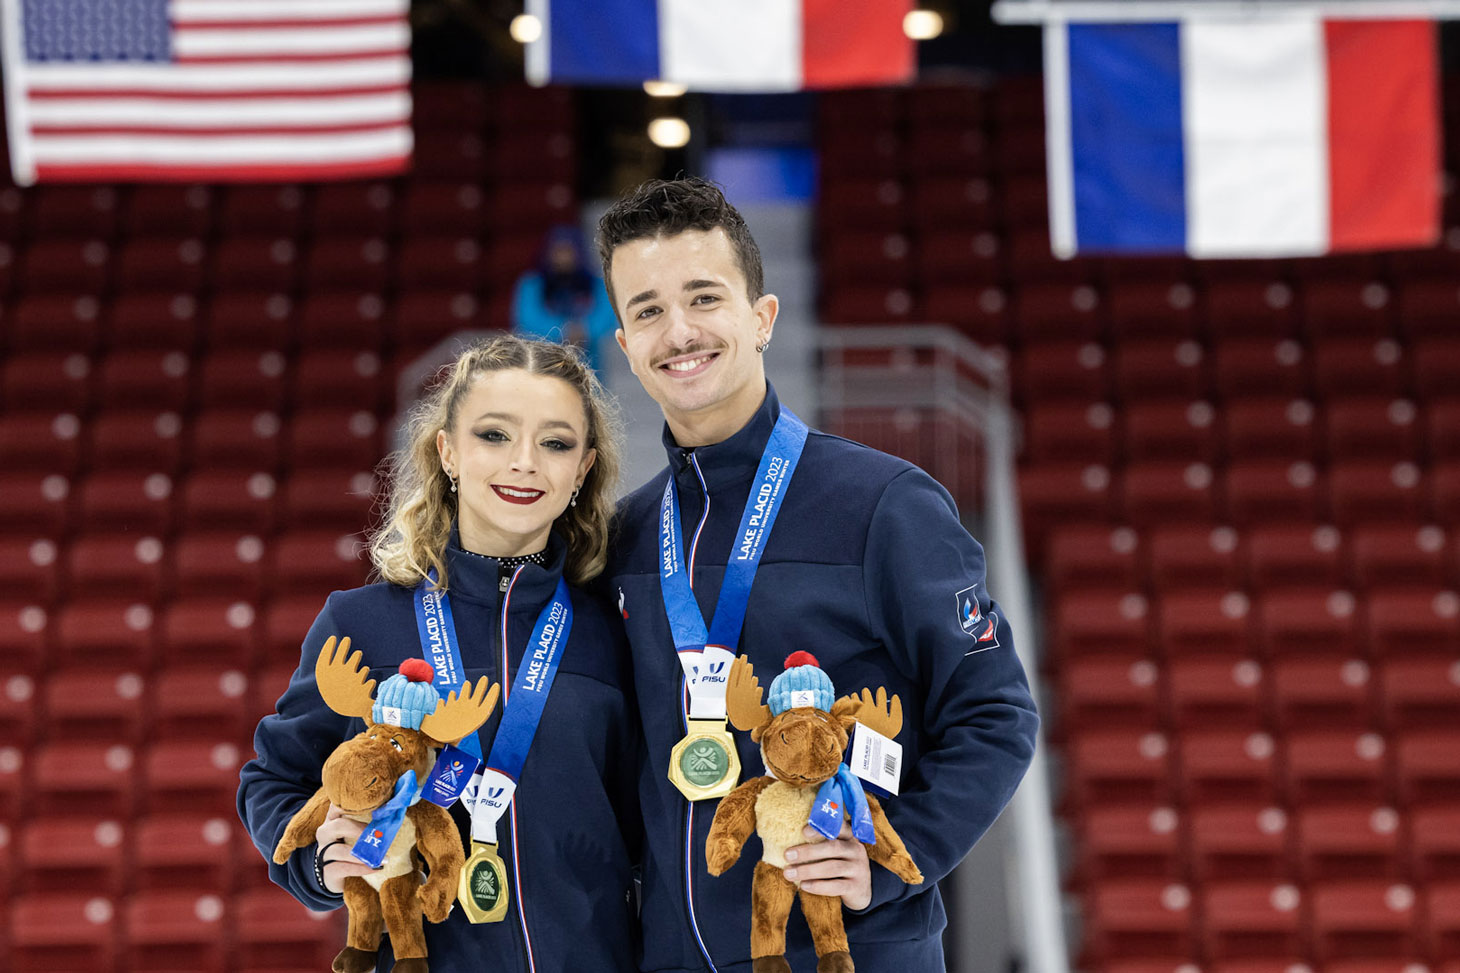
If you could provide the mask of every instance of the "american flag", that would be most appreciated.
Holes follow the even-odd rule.
[[[152,180],[250,181],[336,179],[399,173],[407,167],[411,152],[408,0],[0,0],[6,115],[12,169],[16,182]]]

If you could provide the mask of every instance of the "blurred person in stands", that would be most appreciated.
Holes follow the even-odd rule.
[[[457,672],[468,685],[485,675],[501,687],[500,702],[476,738],[488,767],[502,769],[518,782],[506,814],[468,795],[451,807],[468,855],[491,848],[506,873],[507,909],[496,921],[470,922],[458,902],[445,922],[425,925],[428,962],[433,973],[484,969],[621,971],[633,967],[637,929],[630,896],[640,823],[634,777],[640,748],[637,721],[627,693],[628,669],[621,620],[580,588],[603,570],[621,452],[615,412],[604,390],[574,348],[503,334],[464,350],[441,383],[413,411],[406,448],[391,458],[386,521],[374,533],[370,549],[379,582],[331,594],[303,642],[302,660],[274,713],[259,723],[254,758],[242,770],[237,806],[256,846],[267,861],[291,818],[320,787],[322,764],[340,742],[361,730],[363,722],[338,715],[325,704],[315,682],[315,662],[327,638],[348,636],[378,687],[408,658],[426,658],[444,683]],[[269,864],[270,877],[312,910],[328,910],[369,891],[363,877],[372,871],[350,854],[365,825],[332,806],[311,847],[301,848],[283,865]],[[566,607],[572,612],[551,673],[540,677],[549,694],[534,724],[528,690],[537,676],[521,664],[525,649],[546,636],[545,619]],[[390,970],[396,960],[387,944],[377,953],[367,931],[336,958],[335,971]],[[497,746],[497,736],[528,742],[525,762],[512,767],[511,745]],[[427,611],[450,636],[446,648],[428,638]]]
[[[558,225],[548,232],[535,269],[527,272],[517,281],[512,308],[512,327],[516,333],[570,344],[580,348],[595,371],[602,374],[603,352],[617,325],[603,282],[589,264],[581,231],[569,225]]]
[[[646,183],[610,207],[599,224],[597,245],[619,324],[616,336],[634,374],[662,408],[668,467],[620,503],[606,583],[625,617],[647,754],[639,791],[645,826],[642,970],[735,973],[835,973],[851,969],[921,973],[945,969],[940,938],[947,919],[936,884],[960,862],[1009,801],[1032,757],[1038,721],[1006,619],[986,588],[984,551],[962,526],[950,495],[925,472],[900,459],[807,427],[781,404],[763,368],[778,312],[778,298],[764,292],[760,252],[741,215],[712,183],[695,178]],[[846,942],[815,944],[793,911],[782,958],[764,932],[751,942],[751,887],[759,844],[753,841],[724,875],[708,875],[704,842],[720,798],[739,781],[733,764],[694,777],[671,757],[681,740],[722,740],[756,776],[760,751],[747,733],[726,734],[724,685],[700,677],[736,654],[747,655],[765,686],[794,649],[810,651],[841,695],[880,685],[900,696],[907,719],[899,738],[903,756],[900,793],[882,804],[926,881],[914,887],[870,860],[845,823],[838,838],[824,841],[808,826],[805,844],[786,850],[785,886],[843,899]]]

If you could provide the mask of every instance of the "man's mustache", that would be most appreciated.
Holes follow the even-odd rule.
[[[696,344],[683,349],[673,349],[653,360],[651,367],[657,367],[667,361],[686,356],[700,354],[708,354],[717,353],[724,350],[725,345],[713,346]]]

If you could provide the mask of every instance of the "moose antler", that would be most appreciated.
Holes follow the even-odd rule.
[[[317,687],[326,704],[338,714],[370,720],[374,699],[375,680],[366,680],[367,669],[361,665],[362,653],[358,650],[350,654],[350,637],[345,637],[336,644],[336,638],[332,635],[325,643],[318,658],[315,671]]]
[[[420,728],[423,734],[437,741],[455,743],[477,729],[489,718],[495,707],[500,693],[500,686],[490,683],[488,677],[482,676],[474,686],[464,687],[461,696],[454,690],[438,705],[437,709],[422,720]]]
[[[726,691],[726,710],[730,722],[740,731],[749,731],[765,725],[771,718],[769,708],[762,703],[762,691],[747,656],[741,654],[732,665]]]
[[[875,698],[871,690],[865,687],[859,694],[855,693],[838,699],[832,709],[832,715],[852,718],[869,728],[889,738],[895,737],[900,730],[903,722],[902,707],[899,696],[893,695],[889,698],[885,687],[878,687]]]

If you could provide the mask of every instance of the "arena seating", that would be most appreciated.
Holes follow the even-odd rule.
[[[1460,794],[1460,594],[1460,196],[1447,196],[1444,238],[1434,250],[1294,260],[1192,262],[1181,258],[1052,258],[1047,242],[1041,86],[1033,80],[823,95],[818,119],[823,185],[818,215],[822,320],[836,324],[942,321],[1006,356],[1023,422],[1020,477],[1027,546],[1043,602],[1047,733],[1057,753],[1059,809],[1073,839],[1065,886],[1080,904],[1075,966],[1093,973],[1460,969],[1460,858],[1454,802]],[[1460,83],[1448,82],[1446,132],[1460,131]]]
[[[301,639],[328,592],[366,579],[361,543],[389,433],[397,371],[440,338],[467,327],[507,327],[511,287],[552,223],[577,220],[573,100],[564,90],[421,82],[414,90],[419,148],[414,172],[399,179],[325,185],[0,187],[0,722],[0,970],[296,971],[325,969],[343,941],[342,915],[313,916],[272,885],[233,808],[238,768],[251,753],[252,732],[298,665]]]

